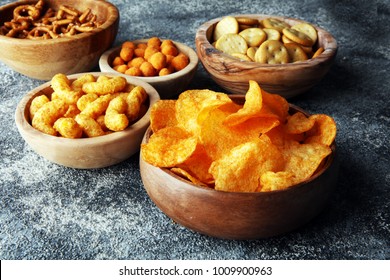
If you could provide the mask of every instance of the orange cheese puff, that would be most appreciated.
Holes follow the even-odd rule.
[[[88,116],[81,114],[80,114],[75,117],[75,120],[79,125],[82,129],[85,134],[89,137],[95,137],[105,135],[105,133],[101,126],[92,118]]]
[[[147,41],[147,45],[149,46],[153,46],[159,48],[161,44],[161,40],[157,37],[152,37]]]
[[[60,135],[66,138],[70,138],[74,139],[83,137],[82,136],[83,131],[82,129],[74,119],[69,117],[67,117],[69,118],[64,117],[60,118],[56,121],[55,122],[53,127],[57,130]]]
[[[123,65],[118,65],[113,68],[115,70],[121,73],[125,73],[128,68],[129,67],[125,64],[121,64]]]
[[[103,114],[106,110],[108,106],[108,105],[112,98],[110,94],[106,94],[101,96],[95,100],[87,104],[87,105],[84,110],[82,110],[80,114],[88,116],[94,119]]]
[[[133,58],[128,64],[129,69],[130,67],[134,66],[139,68],[141,65],[145,60],[143,57],[135,57],[137,58]]]
[[[166,45],[161,47],[161,52],[166,55],[168,55],[177,56],[179,52],[177,48],[173,45],[168,45],[168,44]]]
[[[32,120],[32,126],[38,130],[44,133],[55,136],[58,134],[56,130],[53,127],[54,122],[65,114],[69,106],[61,99],[56,99],[44,104],[35,114]]]
[[[145,49],[147,48],[147,43],[138,43],[136,46],[136,48]]]
[[[185,68],[189,63],[189,59],[184,53],[180,53],[180,54],[172,59],[171,63],[175,70],[178,71],[179,71]]]
[[[140,67],[140,69],[143,74],[143,76],[147,77],[151,77],[156,75],[156,71],[150,62],[145,61]]]
[[[124,60],[119,56],[117,56],[117,58],[116,56],[112,62],[112,66],[114,67],[116,66],[125,64]]]
[[[49,99],[46,95],[42,95],[35,97],[32,101],[29,110],[30,116],[30,120],[32,120],[33,119],[36,112],[45,104],[51,101]]]
[[[122,43],[121,47],[124,48],[128,48],[135,49],[136,47],[135,43],[131,41],[126,41]]]
[[[132,76],[142,76],[143,74],[139,67],[133,66],[129,68],[125,71],[125,74]]]
[[[134,53],[134,49],[133,48],[129,48],[125,47],[123,48],[121,48],[120,53],[120,57],[126,62],[130,61],[133,57]]]
[[[165,47],[166,46],[175,46],[172,40],[166,39],[162,41],[160,47],[161,48]]]
[[[144,56],[145,60],[149,60],[149,59],[154,53],[159,52],[159,49],[154,46],[148,46],[145,50]]]
[[[125,100],[120,96],[117,97],[111,100],[106,111],[104,122],[107,128],[113,131],[121,131],[125,129],[128,125],[129,121],[125,113],[127,111],[128,106]]]
[[[159,52],[155,52],[149,59],[149,61],[156,70],[158,71],[165,67],[166,65],[166,57],[163,53]]]
[[[145,101],[147,97],[147,94],[144,88],[140,86],[136,86],[128,95],[126,99],[127,107],[128,105],[126,114],[129,121],[130,122],[131,122],[138,118],[141,106]]]
[[[61,99],[66,102],[64,103],[71,104],[76,104],[77,101],[81,96],[83,94],[81,90],[73,90],[71,87],[71,83],[65,74],[61,74],[58,74],[54,75],[51,81],[51,86],[54,92],[56,97]]]
[[[134,51],[134,56],[137,57],[142,57],[143,59],[145,52],[145,48],[136,48]]]
[[[163,76],[171,74],[172,72],[170,69],[166,68],[162,68],[159,72],[159,76]]]
[[[87,93],[94,93],[98,95],[110,94],[121,91],[125,88],[127,84],[127,80],[124,77],[118,76],[110,79],[101,80],[101,81],[85,83],[82,88],[83,92]]]

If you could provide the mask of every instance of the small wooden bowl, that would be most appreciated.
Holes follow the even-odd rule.
[[[185,68],[180,71],[165,76],[147,77],[137,77],[137,78],[146,82],[153,86],[157,90],[160,95],[161,99],[168,99],[177,97],[177,95],[184,91],[190,83],[194,76],[196,72],[198,65],[199,60],[197,55],[195,51],[191,48],[181,43],[173,41],[173,42],[177,47],[178,49],[189,57],[190,62]],[[122,46],[117,46],[105,52],[101,57],[99,61],[100,70],[104,72],[110,72],[119,73],[111,67],[113,59],[118,56]],[[135,43],[144,43],[148,41],[148,39],[142,39],[138,40],[131,40]]]
[[[337,52],[337,42],[331,34],[322,28],[313,25],[316,29],[318,33],[318,39],[316,47],[324,47],[324,52],[316,58],[300,62],[281,64],[263,64],[255,62],[248,62],[242,61],[218,50],[211,45],[213,33],[216,24],[224,17],[220,17],[209,21],[201,25],[197,30],[195,39],[197,52],[201,62],[214,81],[230,93],[243,94],[248,90],[248,80],[256,80],[264,90],[281,95],[286,98],[289,98],[305,92],[316,84],[325,76],[333,62]],[[270,17],[279,19],[292,25],[303,21],[296,19],[286,17],[257,14],[241,14],[232,16],[253,18],[259,20]]]
[[[64,166],[83,169],[100,168],[116,164],[127,159],[135,153],[139,151],[140,145],[145,132],[150,123],[150,107],[160,99],[156,90],[148,84],[142,81],[126,76],[128,83],[141,86],[145,89],[148,95],[148,99],[149,107],[146,113],[136,122],[124,130],[106,135],[92,138],[69,139],[61,137],[45,134],[32,127],[29,115],[29,109],[32,99],[43,94],[50,96],[53,91],[51,87],[51,82],[47,82],[30,91],[22,98],[17,107],[15,114],[15,121],[20,134],[32,149],[37,153],[48,160]],[[91,72],[96,77],[101,75],[110,76],[117,76],[121,74]],[[85,73],[80,73],[67,76],[72,82]]]
[[[196,185],[164,168],[158,168],[149,164],[140,157],[140,171],[144,187],[152,201],[168,216],[176,222],[190,229],[203,234],[224,239],[230,239],[245,240],[265,238],[284,234],[292,231],[306,224],[321,212],[325,206],[337,183],[339,165],[335,143],[331,146],[332,152],[313,176],[308,180],[284,190],[268,192],[251,193],[218,191],[210,188]],[[244,96],[230,95],[236,103],[244,103]],[[142,143],[147,143],[152,133],[149,127],[146,132]],[[306,113],[296,106],[290,105],[290,110],[294,112],[299,111]]]
[[[99,27],[90,32],[60,38],[43,40],[21,39],[8,37],[0,35],[0,60],[14,70],[22,74],[35,79],[44,80],[50,80],[55,74],[60,73],[69,74],[86,72],[91,70],[98,65],[98,61],[102,53],[109,48],[110,48],[116,37],[119,23],[119,13],[116,7],[111,3],[104,1],[87,0],[83,1],[71,0],[45,0],[46,5],[57,11],[61,5],[65,5],[75,8],[81,12],[90,7],[92,13],[97,15],[99,21],[105,22]],[[0,7],[0,25],[12,19],[12,12],[18,5],[35,4],[37,0],[25,0],[23,1],[17,1]]]

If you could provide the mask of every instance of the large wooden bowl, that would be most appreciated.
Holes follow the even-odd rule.
[[[323,47],[325,51],[321,55],[316,58],[300,62],[281,64],[264,64],[253,62],[246,62],[237,59],[216,49],[212,44],[212,37],[215,26],[223,17],[220,17],[209,21],[201,25],[196,32],[196,49],[201,62],[214,81],[227,91],[231,93],[242,94],[246,92],[248,88],[248,80],[252,79],[258,82],[261,87],[265,90],[272,93],[276,93],[286,98],[290,98],[306,91],[315,85],[325,76],[333,62],[337,52],[337,43],[333,36],[325,30],[317,26],[313,25],[316,29],[318,33],[318,41],[316,47]],[[287,17],[256,14],[240,14],[235,16],[252,18],[260,20],[266,18],[273,17],[284,21],[292,25],[303,21]]]
[[[315,174],[308,180],[284,190],[253,193],[219,191],[206,187],[196,185],[164,168],[158,168],[149,164],[140,157],[140,171],[144,187],[152,201],[156,204],[159,209],[176,222],[194,231],[211,236],[226,239],[239,239],[244,240],[265,238],[284,234],[292,231],[306,224],[322,211],[337,184],[338,170],[339,165],[336,152],[336,145],[333,143],[331,153]],[[152,133],[149,127],[142,142],[147,143]],[[233,100],[243,102],[244,96],[231,95]],[[294,112],[303,110],[291,104],[290,108]]]
[[[166,99],[175,98],[179,94],[185,90],[192,80],[196,72],[198,65],[199,61],[198,57],[196,53],[193,49],[186,45],[175,41],[173,42],[179,50],[188,56],[190,61],[188,65],[183,69],[179,71],[165,76],[145,77],[137,77],[137,78],[146,82],[153,86],[157,90],[159,94],[162,99]],[[121,46],[118,46],[106,51],[101,57],[99,61],[100,70],[104,72],[118,72],[111,67],[113,59],[118,56],[120,52]],[[137,44],[140,43],[146,43],[149,39],[142,39],[138,40],[133,40],[131,41]]]
[[[145,132],[150,122],[150,109],[152,105],[160,99],[156,90],[148,84],[142,81],[127,76],[126,79],[130,83],[144,87],[148,95],[148,110],[139,120],[124,130],[106,135],[90,138],[71,139],[45,134],[32,127],[29,115],[29,107],[33,98],[43,94],[50,96],[53,91],[51,87],[51,83],[47,82],[29,92],[22,98],[17,107],[15,113],[15,121],[20,134],[30,147],[37,153],[48,160],[64,166],[83,169],[100,168],[116,164],[131,157],[134,153],[138,152]],[[91,72],[96,77],[101,75],[112,76],[120,75],[111,73]],[[85,73],[81,73],[67,76],[72,81]]]
[[[116,7],[112,4],[106,1],[84,0],[85,1],[69,0],[44,0],[48,6],[57,11],[62,4],[73,7],[81,12],[88,8],[104,23],[99,27],[90,32],[78,34],[73,36],[53,39],[39,40],[13,38],[0,35],[0,60],[14,70],[29,77],[41,80],[49,80],[57,73],[71,74],[75,73],[88,72],[98,65],[98,61],[102,53],[112,46],[117,34],[119,22],[119,13]],[[17,1],[0,7],[0,25],[12,19],[12,12],[18,5],[35,4],[36,0],[27,0],[25,1]]]

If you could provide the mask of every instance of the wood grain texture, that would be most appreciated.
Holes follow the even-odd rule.
[[[32,127],[29,118],[29,107],[33,98],[43,94],[50,96],[53,91],[49,82],[45,83],[29,92],[22,98],[17,107],[15,113],[15,122],[19,132],[23,138],[34,151],[48,160],[61,165],[69,167],[83,169],[100,168],[116,164],[130,157],[138,151],[145,132],[150,122],[150,107],[160,99],[156,90],[148,84],[132,77],[126,76],[127,82],[144,87],[148,95],[149,108],[145,114],[136,122],[124,130],[106,135],[92,138],[69,139],[45,134]],[[108,75],[113,76],[122,74],[104,73],[97,72],[92,74],[96,77],[100,75]],[[84,74],[76,74],[68,76],[71,81],[77,78]]]
[[[44,40],[37,40],[10,38],[5,36],[0,36],[0,60],[16,71],[31,78],[42,80],[50,80],[55,74],[59,73],[70,74],[90,71],[97,66],[99,58],[104,51],[110,48],[116,37],[118,31],[119,19],[119,12],[117,8],[109,2],[89,0],[82,1],[72,0],[67,1],[59,0],[46,0],[47,5],[55,10],[62,4],[70,6],[80,11],[90,8],[92,13],[96,14],[99,21],[105,22],[99,27],[90,32],[79,34],[69,37]],[[0,7],[0,24],[11,19],[14,8],[20,5],[37,3],[35,1],[27,0],[29,1],[19,1]]]
[[[211,44],[212,35],[215,25],[223,18],[216,18],[201,25],[197,30],[195,39],[197,52],[201,62],[214,81],[230,93],[242,94],[246,92],[248,88],[248,82],[250,79],[258,82],[263,89],[269,92],[279,94],[286,98],[290,98],[306,91],[312,87],[320,81],[328,71],[333,62],[337,52],[337,43],[333,36],[325,30],[317,26],[313,25],[316,29],[318,33],[318,41],[316,47],[324,47],[324,52],[316,58],[300,62],[277,65],[262,64],[253,62],[243,62],[216,49]],[[254,18],[259,20],[270,17],[277,18],[283,20],[291,25],[301,22],[300,20],[286,17],[254,14],[234,15],[235,16]]]
[[[217,191],[213,189],[196,185],[180,177],[166,169],[155,167],[146,162],[140,156],[140,169],[142,181],[149,196],[159,209],[176,222],[192,230],[207,235],[225,239],[247,240],[265,238],[284,234],[302,226],[311,220],[321,212],[337,184],[339,166],[335,142],[331,147],[333,152],[325,161],[320,170],[308,180],[285,190],[259,193],[246,193]],[[238,103],[244,103],[244,96],[230,95]],[[147,142],[152,133],[149,127],[143,139],[143,144]],[[296,106],[290,105],[291,110],[305,112]]]

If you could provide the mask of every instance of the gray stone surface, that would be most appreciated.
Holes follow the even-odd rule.
[[[216,1],[212,0],[192,1],[167,0],[155,1],[128,1],[112,0],[121,12],[120,28],[116,44],[125,40],[158,36],[173,39],[195,47],[194,39],[197,26],[210,19],[233,13],[256,13],[282,15],[299,18],[312,22],[330,31],[337,39],[339,46],[337,58],[328,75],[316,86],[304,94],[289,101],[313,113],[325,113],[334,117],[338,125],[337,142],[341,160],[340,175],[337,189],[323,213],[305,226],[287,235],[257,241],[236,241],[216,239],[193,232],[175,223],[166,216],[151,202],[143,188],[138,167],[138,154],[118,165],[98,170],[77,170],[50,163],[32,151],[21,138],[14,123],[14,112],[18,102],[26,92],[43,83],[23,76],[0,64],[0,259],[390,259],[390,185],[389,156],[390,112],[389,108],[390,78],[388,72],[390,64],[389,34],[390,4],[387,0],[369,1],[312,1],[308,0],[280,1]],[[221,90],[200,66],[190,88],[206,88]],[[0,0],[2,6],[10,1]]]

